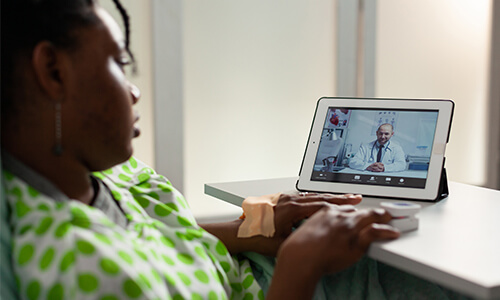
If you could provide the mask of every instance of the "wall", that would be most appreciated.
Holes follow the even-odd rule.
[[[446,151],[448,176],[450,180],[479,185],[485,184],[486,164],[486,150],[488,85],[491,9],[491,0],[459,0],[449,1],[423,0],[419,1],[405,0],[379,0],[377,26],[376,96],[382,97],[439,98],[452,99],[456,105],[450,140]]]
[[[203,183],[297,175],[316,99],[325,95],[335,95],[335,61],[336,1],[313,2],[285,1],[213,1],[209,3],[188,0],[184,4],[185,72],[185,113],[186,193],[196,215],[206,215],[209,210],[223,212],[227,211],[217,201],[203,195]],[[424,1],[398,0],[379,0],[377,8],[376,78],[376,97],[439,98],[453,99],[456,104],[455,116],[447,153],[447,166],[450,180],[479,185],[485,184],[486,124],[491,0]]]
[[[210,1],[193,0],[183,2],[184,6],[185,136],[185,194],[195,214],[200,217],[216,212],[223,214],[241,211],[203,194],[204,183],[294,176],[298,174],[317,98],[334,95],[335,1],[284,1],[253,0],[235,1],[214,0]]]

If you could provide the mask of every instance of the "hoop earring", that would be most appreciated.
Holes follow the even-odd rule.
[[[63,152],[62,141],[62,135],[61,108],[61,104],[62,103],[58,102],[55,105],[55,144],[52,151],[57,156],[61,156]]]

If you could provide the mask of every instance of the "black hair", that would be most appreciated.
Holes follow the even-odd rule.
[[[56,46],[70,49],[78,47],[78,40],[75,34],[76,29],[101,22],[92,10],[96,0],[1,0],[1,78],[1,109],[2,115],[9,112],[12,105],[14,86],[14,72],[19,58],[31,54],[35,45],[44,40],[50,41]],[[129,48],[130,23],[128,14],[119,0],[113,0],[124,21],[126,50],[134,63],[134,57]]]
[[[113,2],[120,13],[122,17],[124,23],[125,31],[125,48],[131,59],[133,63],[135,62],[135,58],[133,54],[130,49],[130,20],[129,16],[127,12],[119,0],[113,0]]]

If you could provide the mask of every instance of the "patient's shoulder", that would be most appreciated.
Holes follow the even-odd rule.
[[[171,185],[170,181],[164,176],[159,174],[151,167],[135,157],[131,157],[130,159],[111,168],[103,171],[93,173],[96,177],[101,178],[105,177],[117,184],[119,186],[128,187],[147,182],[153,182]]]

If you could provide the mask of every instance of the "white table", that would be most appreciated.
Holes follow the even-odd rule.
[[[474,297],[488,299],[500,298],[500,191],[482,188],[453,182],[449,182],[450,197],[436,203],[418,202],[424,207],[417,216],[420,220],[419,230],[404,234],[396,241],[373,243],[368,252],[368,256],[426,279],[433,281],[454,290]],[[282,192],[295,192],[296,177],[286,178],[209,184],[205,184],[205,193],[219,199],[239,206],[246,197]],[[379,202],[392,200],[365,197],[359,208],[379,207]]]

